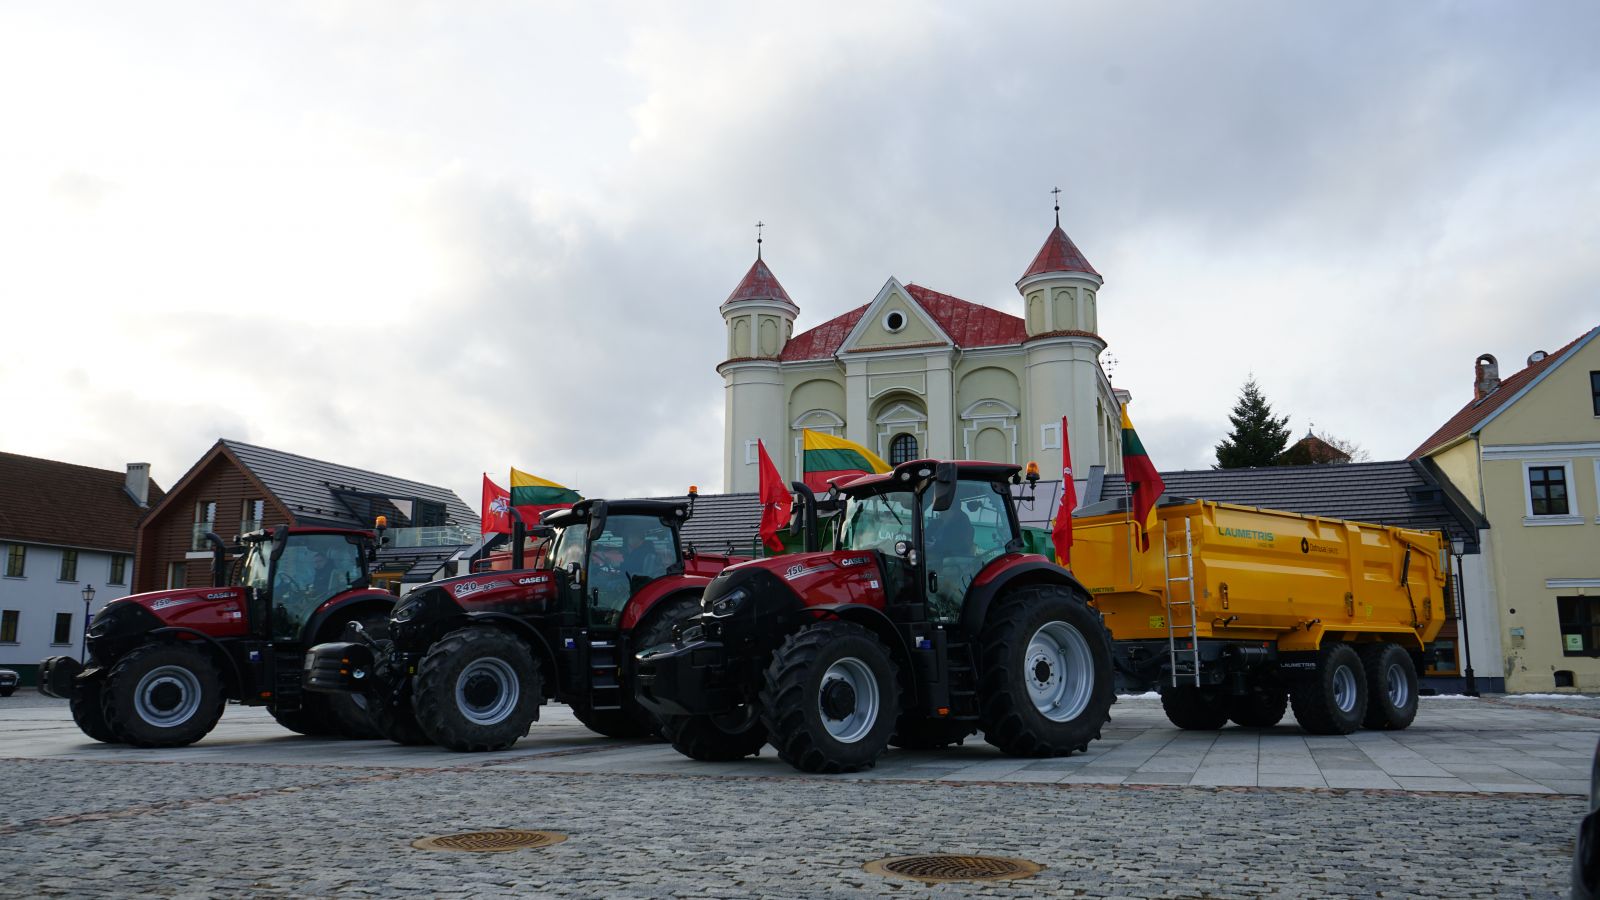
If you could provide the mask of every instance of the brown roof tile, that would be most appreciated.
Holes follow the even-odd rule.
[[[0,539],[31,543],[132,553],[138,525],[147,510],[140,508],[124,489],[126,473],[0,452]],[[162,499],[163,491],[151,480],[149,502],[152,507]]]

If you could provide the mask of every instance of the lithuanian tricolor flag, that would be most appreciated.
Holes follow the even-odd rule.
[[[510,473],[510,493],[511,505],[516,508],[526,524],[530,526],[538,523],[540,513],[548,509],[568,507],[582,498],[578,492],[557,483],[511,468]]]
[[[1148,534],[1155,524],[1155,505],[1165,489],[1164,483],[1148,457],[1144,448],[1132,425],[1125,404],[1121,411],[1121,432],[1124,478],[1130,490],[1130,517],[1140,525],[1141,550],[1148,550],[1149,541]]]
[[[814,491],[823,492],[828,488],[828,480],[842,475],[889,472],[891,466],[862,445],[840,438],[806,429],[803,433],[803,482]]]

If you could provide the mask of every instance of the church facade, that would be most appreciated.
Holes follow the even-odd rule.
[[[1084,472],[1091,464],[1121,472],[1120,408],[1128,393],[1113,388],[1099,362],[1107,344],[1098,333],[1097,304],[1103,281],[1058,223],[1016,285],[1025,315],[1021,317],[890,277],[866,304],[798,334],[793,329],[800,310],[760,256],[720,308],[727,332],[727,359],[717,367],[725,382],[724,491],[751,492],[758,487],[757,442],[763,441],[786,483],[801,477],[801,430],[810,429],[861,443],[891,463],[926,457],[1038,463],[1051,478],[1060,458],[1062,416],[1068,417],[1074,466]]]

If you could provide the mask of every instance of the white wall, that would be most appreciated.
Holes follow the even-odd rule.
[[[20,578],[4,577],[5,561],[9,555],[10,542],[0,542],[0,611],[14,610],[19,613],[17,642],[0,643],[0,668],[34,667],[46,657],[60,655],[78,656],[81,650],[84,621],[83,587],[93,585],[96,591],[90,615],[110,600],[128,595],[133,568],[132,554],[126,554],[122,585],[109,584],[112,554],[102,551],[78,550],[76,581],[59,581],[62,548],[28,543],[24,576]],[[56,616],[59,612],[72,615],[69,643],[61,645],[53,643]]]

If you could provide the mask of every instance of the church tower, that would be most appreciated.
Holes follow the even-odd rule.
[[[727,328],[727,359],[716,368],[725,380],[725,435],[723,490],[727,492],[755,492],[758,488],[757,441],[761,440],[782,470],[789,430],[785,415],[785,387],[778,360],[791,335],[799,310],[763,260],[758,236],[758,258],[719,309]]]
[[[1024,301],[1026,338],[1024,344],[1030,413],[1045,427],[1032,429],[1028,457],[1042,461],[1059,459],[1059,437],[1052,438],[1062,414],[1068,418],[1074,457],[1079,466],[1098,457],[1112,471],[1120,471],[1120,456],[1114,461],[1108,452],[1114,435],[1120,436],[1120,410],[1108,408],[1109,390],[1102,390],[1099,358],[1107,343],[1098,335],[1096,302],[1103,280],[1061,227],[1057,205],[1055,226],[1016,286]]]

